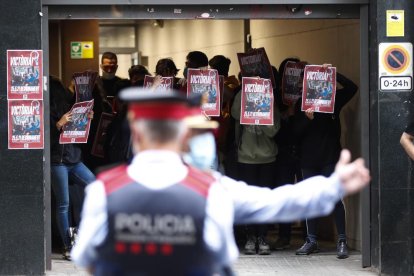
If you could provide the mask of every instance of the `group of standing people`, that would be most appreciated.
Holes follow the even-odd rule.
[[[273,91],[275,100],[274,113],[274,124],[270,126],[248,125],[240,125],[241,95],[241,77],[229,76],[230,59],[220,55],[215,56],[209,60],[205,54],[199,51],[188,53],[182,79],[177,77],[179,70],[172,59],[165,58],[158,61],[155,70],[156,77],[173,77],[173,88],[185,95],[187,88],[186,73],[189,68],[202,69],[212,68],[217,70],[224,80],[220,117],[211,118],[221,124],[215,132],[207,131],[198,145],[207,145],[213,138],[217,146],[213,157],[203,159],[205,162],[193,163],[203,169],[215,169],[230,177],[258,187],[276,188],[285,184],[298,182],[316,175],[330,176],[334,171],[341,152],[340,138],[341,128],[339,117],[342,108],[355,94],[358,88],[353,82],[338,73],[336,78],[343,88],[337,90],[334,114],[317,113],[312,110],[300,111],[300,99],[295,106],[284,106],[281,99],[281,81],[286,61],[300,61],[296,59],[287,59],[280,64],[279,71],[273,66],[273,73],[277,84]],[[151,75],[143,65],[134,65],[129,70],[129,81],[116,77],[117,58],[114,53],[107,52],[103,54],[101,61],[102,76],[97,80],[93,95],[95,100],[94,112],[89,115],[92,120],[90,137],[87,145],[71,144],[60,145],[58,141],[61,128],[71,120],[69,110],[75,99],[73,91],[67,89],[57,80],[51,79],[51,97],[52,187],[56,198],[57,223],[64,247],[64,258],[70,259],[69,252],[73,243],[70,233],[69,200],[69,182],[85,187],[89,183],[95,180],[95,174],[97,167],[115,163],[128,163],[133,162],[134,137],[127,119],[128,109],[126,102],[119,98],[119,92],[128,87],[143,87],[145,75]],[[260,219],[240,219],[241,225],[236,230],[237,240],[243,242],[242,246],[246,254],[270,254],[270,246],[266,239],[268,224],[250,225],[245,223],[263,221],[275,221],[264,214]],[[89,153],[100,116],[102,112],[114,113],[114,120],[108,128],[105,146],[105,158],[97,158]],[[342,199],[337,198],[334,213],[338,234],[337,254],[340,259],[348,256],[345,232],[345,211]],[[306,219],[307,233],[304,245],[295,252],[299,255],[307,255],[318,251],[316,219]],[[307,218],[306,212],[302,214],[277,221],[286,222],[279,224],[279,238],[273,248],[280,250],[290,247],[291,231],[291,218]],[[268,205],[267,196],[273,193],[269,190],[262,190],[250,203],[255,204],[261,201]],[[77,226],[79,221],[72,222]],[[313,185],[311,180],[307,185]]]

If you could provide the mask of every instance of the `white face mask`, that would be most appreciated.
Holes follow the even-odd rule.
[[[216,148],[214,136],[211,132],[208,132],[195,136],[190,139],[188,143],[190,151],[184,154],[183,158],[186,163],[202,170],[212,169],[216,169]]]

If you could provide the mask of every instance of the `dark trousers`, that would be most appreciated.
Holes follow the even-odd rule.
[[[302,175],[300,167],[300,163],[299,160],[295,161],[295,160],[290,159],[291,162],[286,162],[286,159],[278,158],[275,164],[275,182],[277,187],[279,187],[288,184],[294,184],[296,180],[298,182],[302,180]],[[279,238],[284,238],[290,241],[291,237],[291,223],[279,223]]]
[[[346,235],[345,234],[345,209],[342,200],[339,200],[334,209],[333,213],[338,235],[340,239],[345,239]],[[315,169],[302,169],[303,174],[303,178],[306,179],[317,175],[330,176],[333,172],[335,168],[335,164],[331,164],[321,168]],[[317,229],[318,223],[317,225],[318,219],[316,218],[314,219],[306,219],[307,229],[307,236],[312,240],[317,240]]]
[[[253,185],[261,187],[274,187],[274,170],[275,162],[263,164],[252,164],[238,163],[238,167],[239,179],[245,182],[250,185]],[[245,225],[245,232],[248,236],[265,237],[267,233],[268,228],[266,224],[262,224],[258,225]]]

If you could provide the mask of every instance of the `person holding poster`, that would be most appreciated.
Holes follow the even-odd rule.
[[[294,183],[302,180],[302,175],[300,167],[300,162],[297,142],[292,132],[294,111],[294,105],[289,105],[290,101],[281,100],[285,94],[282,90],[287,87],[283,83],[284,81],[282,77],[277,80],[278,86],[275,94],[275,100],[281,114],[281,127],[275,137],[278,148],[278,153],[275,165],[275,182],[276,186],[281,186],[286,184],[284,183]],[[291,232],[291,223],[279,223],[278,227],[279,231],[278,232],[279,236],[274,245],[275,250],[282,250],[290,248]],[[301,61],[297,58],[286,58],[279,66],[279,76],[286,76],[286,64],[295,64]],[[297,85],[302,87],[302,81]],[[287,68],[291,68],[289,65]],[[301,95],[301,90],[299,94]]]
[[[273,105],[273,92],[271,89],[271,82],[269,79],[247,78],[243,78],[242,83],[242,90],[235,97],[231,111],[231,115],[236,121],[235,129],[236,145],[238,145],[237,156],[239,179],[253,185],[261,187],[266,187],[274,183],[274,174],[273,174],[278,148],[275,140],[275,136],[280,127],[280,115],[277,106]],[[267,234],[267,225],[247,225],[245,229],[247,240],[244,246],[244,253],[249,255],[254,254],[266,255],[270,254],[270,247],[265,238]],[[260,119],[256,119],[246,118],[245,113],[250,114],[268,114],[269,103],[271,103],[273,112],[272,117],[264,119],[266,125],[259,125]],[[247,101],[242,101],[242,97],[248,97]],[[242,124],[244,118],[246,122]],[[269,102],[266,106],[265,102]]]
[[[298,140],[300,147],[300,154],[302,172],[305,179],[316,175],[329,175],[335,170],[335,164],[339,157],[342,148],[340,143],[341,133],[340,113],[342,109],[351,99],[356,94],[358,87],[350,80],[338,72],[336,75],[337,82],[343,87],[336,91],[335,105],[333,113],[318,113],[312,107],[303,112],[301,111],[302,99],[297,100],[293,126],[293,130]],[[337,250],[337,258],[348,258],[348,252],[345,231],[345,211],[343,201],[338,201],[333,212],[338,235]],[[303,246],[296,251],[296,255],[308,255],[319,251],[317,240],[317,219],[306,219],[307,231],[307,237]],[[325,68],[330,65],[324,65]]]
[[[56,78],[50,76],[50,130],[51,152],[51,184],[54,195],[56,199],[56,219],[59,232],[63,245],[63,258],[69,260],[72,242],[69,232],[70,223],[69,214],[69,204],[70,200],[69,189],[69,182],[74,184],[83,188],[89,183],[95,180],[93,173],[86,167],[82,161],[82,151],[79,144],[60,144],[59,139],[62,129],[73,118],[69,111],[75,102],[75,95],[65,89],[62,83]],[[79,206],[73,206],[73,209],[80,211],[82,200],[79,200]],[[72,225],[76,226],[79,222],[73,222]]]
[[[165,78],[166,77],[172,77],[173,79],[173,83],[172,88],[176,90],[180,89],[179,83],[180,79],[176,77],[180,69],[177,69],[177,68],[173,60],[169,58],[163,58],[158,61],[156,65],[155,74]]]
[[[85,143],[82,148],[83,152],[84,162],[93,173],[98,167],[103,166],[108,164],[107,160],[103,157],[99,157],[92,154],[92,150],[94,141],[98,130],[99,121],[101,120],[102,114],[106,113],[108,114],[112,114],[113,110],[111,105],[105,96],[101,80],[98,78],[92,87],[93,103],[93,119],[91,120],[89,134],[86,145]]]
[[[208,59],[205,53],[204,53],[200,51],[190,51],[186,57],[185,67],[183,71],[184,78],[179,80],[178,82],[179,90],[180,91],[185,94],[187,93],[187,87],[188,69],[199,69],[203,70],[208,69]]]
[[[218,70],[220,81],[221,108],[220,117],[212,117],[212,119],[219,122],[219,126],[216,137],[216,141],[219,163],[219,168],[225,171],[226,175],[234,175],[234,166],[236,162],[234,156],[230,151],[234,149],[230,145],[231,137],[233,137],[234,127],[233,129],[234,123],[230,114],[233,101],[236,94],[240,89],[240,84],[238,79],[233,75],[229,76],[229,71],[231,60],[223,55],[217,55],[208,61],[210,68]]]

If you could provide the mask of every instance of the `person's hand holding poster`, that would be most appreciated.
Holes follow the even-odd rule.
[[[93,91],[98,73],[94,71],[84,71],[86,72],[79,73],[75,73],[73,74],[73,78],[76,96],[76,102],[80,102],[89,101],[93,99]]]
[[[8,100],[8,131],[9,135],[8,144],[8,149],[43,149],[44,145],[43,115],[42,100]]]
[[[158,76],[154,77],[147,75],[146,75],[144,79],[144,88],[151,89],[155,92],[165,92],[172,91],[173,87],[173,77],[164,77]]]
[[[271,80],[267,79],[255,78],[243,77],[242,81],[241,100],[241,111],[240,122],[241,124],[262,125],[273,125],[273,106],[274,102],[273,95],[273,90]]]
[[[306,65],[306,62],[296,62],[288,61],[285,66],[283,75],[282,80],[282,99],[284,104],[290,106],[295,105],[296,101],[302,96],[303,80],[304,69]]]
[[[59,144],[75,143],[87,143],[90,128],[91,120],[92,119],[90,115],[92,113],[94,101],[92,100],[90,101],[80,102],[73,105],[70,111],[71,119],[68,123],[64,125],[62,131],[60,135]]]
[[[272,86],[275,87],[275,81],[271,65],[267,56],[265,49],[263,48],[252,49],[245,53],[237,53],[241,73],[243,77],[253,77],[258,76],[265,79],[270,79],[272,82]]]
[[[206,102],[202,104],[202,109],[207,116],[220,116],[220,91],[219,76],[217,70],[213,69],[201,70],[203,69],[188,69],[187,90],[187,96],[190,96],[192,94],[206,94]]]
[[[333,113],[334,111],[336,90],[336,67],[331,67],[327,65],[306,65],[304,72],[303,88],[302,99],[302,105],[301,110],[305,111],[311,108],[314,112],[329,113]]]

